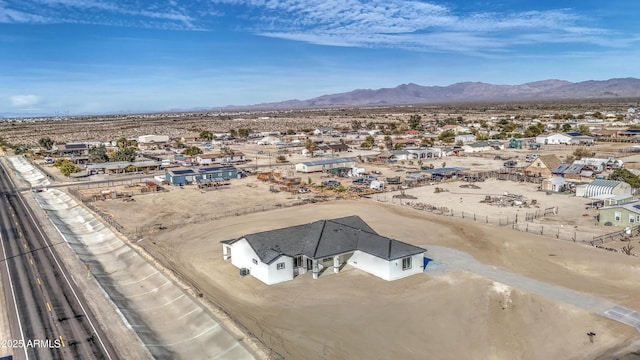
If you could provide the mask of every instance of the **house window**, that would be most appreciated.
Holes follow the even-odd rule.
[[[283,262],[279,263],[277,263],[277,270],[281,270],[285,268],[285,263]]]
[[[620,221],[621,219],[621,212],[615,212],[614,217],[615,221]]]
[[[257,265],[258,264],[258,260],[254,258],[253,257],[252,262]]]
[[[402,270],[406,270],[411,269],[412,265],[412,259],[411,257],[407,257],[402,259]]]
[[[635,215],[631,214],[629,216],[629,223],[634,223],[635,221]]]
[[[302,256],[298,256],[294,258],[294,268],[302,267]]]

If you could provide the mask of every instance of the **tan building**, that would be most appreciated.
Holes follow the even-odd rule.
[[[560,159],[556,155],[552,154],[553,155],[548,155],[540,156],[531,162],[524,170],[525,175],[529,176],[542,177],[548,177],[552,175],[552,171],[562,163]]]

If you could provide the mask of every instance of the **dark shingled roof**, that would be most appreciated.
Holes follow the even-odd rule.
[[[382,236],[378,234],[358,216],[350,216],[331,220],[322,220],[307,224],[246,235],[237,239],[223,241],[223,243],[232,244],[242,238],[246,239],[263,263],[269,264],[282,255],[293,256],[305,255],[310,258],[319,259],[359,250],[386,260],[392,260],[425,252],[425,249]]]

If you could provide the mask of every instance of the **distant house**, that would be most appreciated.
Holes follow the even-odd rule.
[[[595,142],[595,138],[593,137],[588,135],[584,135],[578,132],[570,132],[565,134],[571,137],[571,144],[576,145],[591,145]]]
[[[196,162],[200,165],[219,165],[226,164],[241,163],[246,161],[245,153],[240,152],[234,152],[230,153],[210,153],[200,154],[196,156]]]
[[[443,125],[441,128],[441,132],[450,131],[451,131],[456,135],[461,133],[470,132],[470,129],[466,127],[458,125],[448,124],[447,125]]]
[[[220,166],[218,167],[214,167],[195,169],[178,169],[167,171],[165,174],[165,179],[168,184],[178,186],[189,185],[197,182],[200,183],[204,183],[212,181],[221,181],[236,178],[238,174],[237,168],[230,166]]]
[[[355,158],[333,158],[329,159],[326,159],[299,163],[294,166],[297,172],[307,173],[320,172],[328,172],[337,173],[343,170],[348,170],[355,166],[356,163]]]
[[[524,172],[526,176],[547,177],[551,176],[553,170],[561,164],[561,160],[554,154],[550,155],[546,155],[540,156],[533,160],[529,165],[524,168]]]
[[[593,172],[586,165],[582,164],[578,164],[574,163],[562,163],[552,170],[552,174],[560,177],[566,180],[577,181],[581,181],[585,177],[587,178],[592,176]]]
[[[504,144],[498,141],[479,141],[470,144],[466,144],[462,146],[462,150],[466,153],[475,153],[494,150],[504,150]]]
[[[274,145],[280,142],[282,140],[278,137],[274,136],[265,136],[257,141],[256,143],[259,145]]]
[[[169,144],[170,139],[168,135],[143,135],[138,137],[138,145],[139,149],[143,150],[148,149],[156,149],[161,148]]]
[[[322,220],[311,223],[246,235],[230,240],[222,241],[223,258],[246,273],[269,285],[291,280],[300,275],[311,272],[314,279],[327,272],[337,273],[346,264],[389,281],[400,279],[412,275],[422,273],[425,249],[379,235],[357,215],[329,220]]]
[[[326,127],[324,128],[318,128],[314,130],[313,131],[313,135],[319,136],[322,135],[331,135],[334,130],[332,129],[334,128]]]
[[[600,224],[621,227],[628,227],[635,226],[640,224],[640,200],[631,201],[602,207],[598,209],[598,220]]]
[[[472,134],[464,134],[462,135],[456,135],[454,138],[454,142],[457,143],[463,143],[463,144],[475,142],[476,140],[476,136]]]
[[[84,156],[88,155],[89,148],[87,144],[83,143],[68,143],[66,144],[59,144],[53,146],[52,150],[61,156],[68,156],[72,157],[79,156]]]
[[[439,158],[443,156],[442,148],[432,147],[420,147],[418,148],[405,148],[404,150],[410,153],[414,154],[416,159]]]
[[[410,152],[406,150],[391,150],[393,151],[389,151],[389,157],[388,159],[390,162],[401,161],[416,159],[417,158],[416,154]]]
[[[572,144],[572,137],[568,135],[560,133],[553,133],[555,134],[541,135],[536,137],[535,142],[542,145],[558,145],[562,144],[567,145]]]
[[[192,143],[201,140],[200,138],[200,134],[198,133],[192,133],[188,134],[181,136],[180,141],[183,143]]]

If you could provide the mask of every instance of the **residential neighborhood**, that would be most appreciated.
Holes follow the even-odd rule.
[[[268,294],[289,307],[296,308],[295,294],[314,293],[313,298],[326,304],[335,299],[348,303],[355,289],[385,293],[394,288],[408,295],[387,299],[391,309],[406,308],[417,312],[417,306],[406,299],[424,297],[421,289],[442,276],[449,276],[457,264],[471,262],[462,255],[444,256],[442,247],[456,246],[485,261],[499,254],[516,252],[519,264],[530,264],[529,259],[561,268],[568,257],[588,269],[592,255],[614,262],[637,261],[640,218],[640,153],[634,131],[638,120],[633,112],[606,121],[592,122],[589,113],[527,116],[481,114],[444,116],[425,112],[418,115],[393,113],[367,118],[341,115],[340,122],[330,116],[314,119],[316,126],[287,124],[284,130],[269,116],[235,119],[232,127],[201,126],[181,132],[169,127],[152,127],[166,130],[81,139],[65,139],[52,128],[51,134],[39,133],[29,144],[4,148],[13,160],[33,167],[20,185],[31,197],[53,196],[53,186],[89,210],[96,220],[84,220],[88,225],[100,220],[162,263],[219,294],[238,293],[256,304],[262,300],[253,294]],[[36,172],[55,185],[27,183]],[[546,267],[527,269],[541,280]],[[224,306],[237,314],[239,304],[225,301]],[[521,282],[510,283],[513,273],[501,279],[517,289]],[[499,310],[507,312],[509,301],[501,299]],[[471,297],[493,298],[482,290]],[[572,289],[573,281],[559,284]],[[514,263],[510,260],[500,260],[502,266]],[[363,317],[362,310],[351,310]]]

